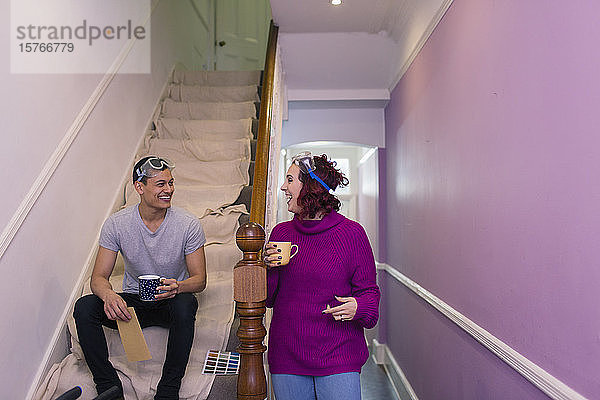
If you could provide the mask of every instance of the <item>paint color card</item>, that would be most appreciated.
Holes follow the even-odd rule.
[[[132,317],[128,322],[117,320],[118,328],[122,343],[127,356],[128,361],[132,362],[148,360],[152,358],[138,321],[137,316],[133,307],[127,307],[128,310]]]
[[[222,352],[214,350],[208,350],[206,356],[204,366],[202,373],[206,374],[225,375],[238,374],[239,371],[240,357],[239,353],[229,352]]]

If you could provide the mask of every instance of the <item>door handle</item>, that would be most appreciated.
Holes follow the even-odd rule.
[[[224,40],[220,41],[219,40],[218,44],[221,48],[222,47],[226,45],[226,41],[222,41]]]

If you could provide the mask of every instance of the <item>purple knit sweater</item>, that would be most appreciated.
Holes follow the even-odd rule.
[[[376,271],[373,254],[365,232],[359,224],[333,211],[319,221],[303,221],[296,217],[291,221],[281,223],[274,227],[269,240],[274,241],[289,241],[299,246],[299,251],[288,265],[269,269],[267,307],[273,307],[273,315],[270,328],[268,357],[271,372],[276,373],[321,376],[349,372],[359,372],[369,356],[364,335],[364,328],[373,328],[377,322],[380,293],[376,281]],[[342,304],[335,299],[335,295],[343,297],[355,296],[358,306],[357,311],[352,321],[336,321],[331,314],[322,314],[328,304],[332,307]]]

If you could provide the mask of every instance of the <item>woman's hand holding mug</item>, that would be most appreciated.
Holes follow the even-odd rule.
[[[290,259],[296,255],[298,251],[298,246],[295,244],[291,244],[291,242],[268,242],[265,247],[263,251],[264,257],[264,262],[267,268],[271,268],[285,265],[289,263]],[[296,249],[292,254],[292,249]]]

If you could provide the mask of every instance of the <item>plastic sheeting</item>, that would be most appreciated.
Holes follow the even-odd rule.
[[[189,85],[178,84],[169,86],[169,97],[175,101],[192,102],[200,102],[204,101],[219,102],[232,102],[255,101],[259,101],[256,85],[248,86],[219,87],[209,86],[204,87]]]
[[[169,98],[164,100],[161,109],[161,116],[165,118],[192,119],[238,119],[251,118],[256,115],[256,108],[255,103],[251,101],[243,102],[177,102]]]
[[[156,122],[158,137],[164,139],[189,139],[212,140],[220,140],[224,141],[247,138],[252,139],[252,118],[248,118],[233,120],[184,120],[169,118],[161,118]]]

